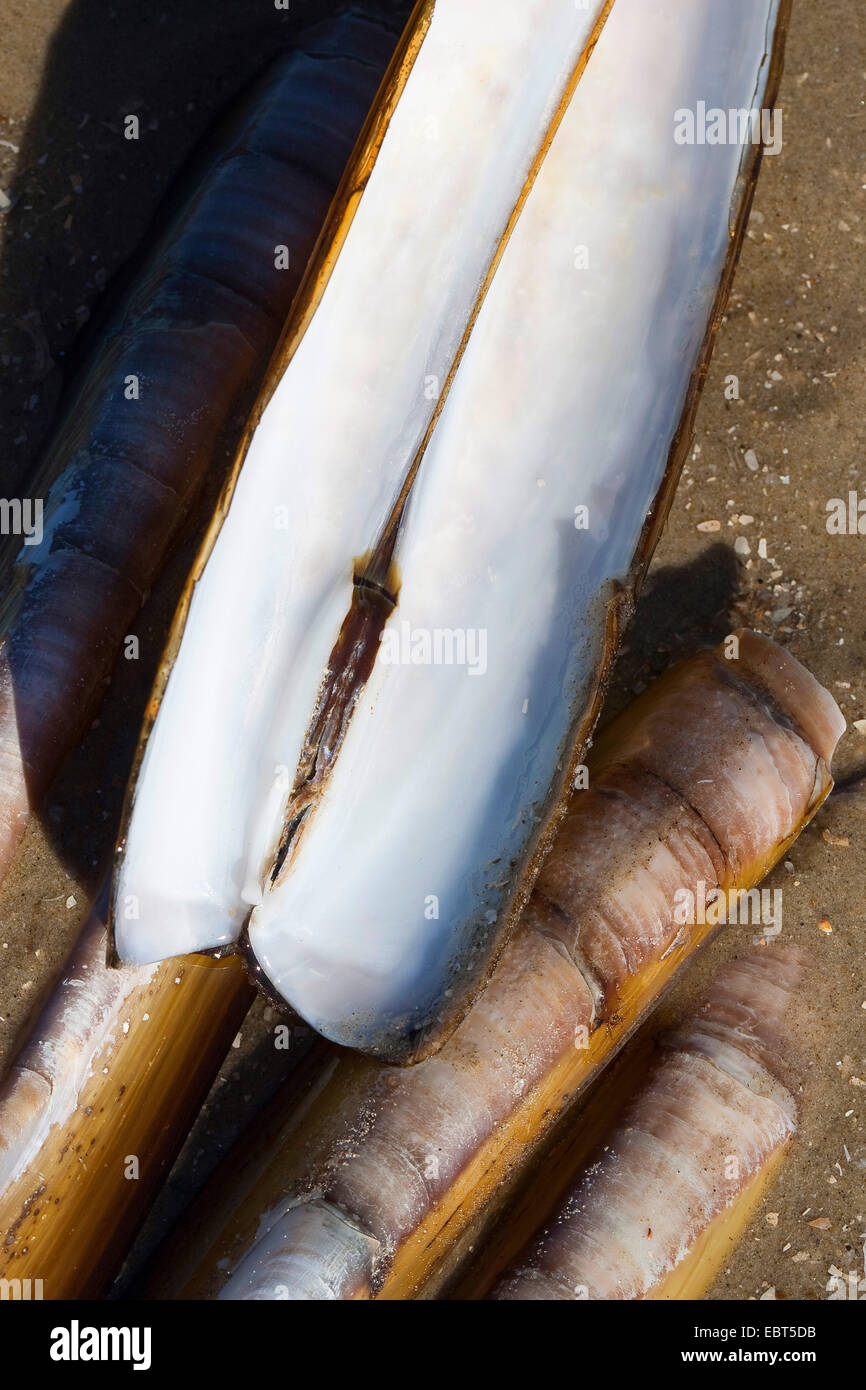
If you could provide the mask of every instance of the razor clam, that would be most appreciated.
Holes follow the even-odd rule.
[[[80,937],[47,1004],[34,1021],[32,1033],[0,1085],[0,1278],[43,1278],[51,1299],[99,1297],[115,1273],[183,1143],[255,993],[236,959],[215,962],[199,957],[125,970],[107,968],[104,914],[96,910]]]
[[[122,635],[142,599],[237,407],[263,370],[347,160],[396,44],[397,34],[355,12],[309,30],[303,46],[277,60],[215,132],[169,204],[174,211],[98,345],[48,451],[37,490],[48,490],[45,545],[26,548],[9,574],[0,665],[0,876],[7,868],[32,810],[93,711]],[[100,1294],[121,1259],[221,1063],[253,994],[236,960],[213,971],[205,960],[176,960],[166,967],[107,971],[103,922],[96,916],[84,930],[45,1008],[0,1089],[0,1272],[14,1279],[32,1261],[39,1280],[49,1268],[52,1297]],[[122,378],[146,358],[145,389],[133,408],[123,400]],[[278,242],[291,243],[292,268],[277,272],[272,251]],[[143,1156],[139,1179],[131,1182],[123,1167],[130,1152]]]
[[[808,1068],[802,1034],[804,1009],[814,1000],[815,966],[798,948],[775,946],[753,949],[721,969],[691,1018],[662,1042],[665,1056],[541,1234],[496,1288],[492,1297],[504,1301],[551,1301],[698,1298],[718,1271],[797,1130],[797,1096]]]
[[[829,763],[845,723],[832,696],[789,654],[757,634],[739,633],[739,658],[728,661],[724,649],[700,654],[665,676],[608,728],[592,753],[589,789],[575,793],[522,920],[485,989],[438,1054],[402,1071],[346,1053],[320,1053],[304,1095],[291,1085],[224,1165],[163,1255],[149,1292],[160,1297],[241,1299],[410,1298],[416,1295],[469,1226],[494,1216],[499,1195],[550,1127],[584,1089],[714,927],[709,921],[682,922],[678,893],[751,888],[783,854],[831,789]]]
[[[345,165],[397,41],[381,24],[346,15],[310,31],[305,46],[279,59],[210,140],[193,171],[157,217],[158,237],[70,394],[31,490],[45,499],[44,541],[9,555],[0,612],[0,874],[5,874],[29,820],[63,761],[93,717],[119,648],[214,460],[225,445],[235,448],[244,416],[274,348]],[[276,268],[275,245],[290,247],[290,268]],[[138,399],[127,399],[129,376],[138,377]]]
[[[246,458],[215,525],[175,629],[119,852],[113,925],[120,958],[138,962],[241,942],[268,988],[330,1039],[393,1061],[415,1061],[441,1043],[482,983],[519,914],[562,811],[625,608],[651,549],[689,440],[690,419],[727,288],[759,157],[757,148],[685,146],[674,141],[674,111],[699,101],[726,108],[772,99],[787,8],[780,0],[617,0],[612,8],[443,0],[421,11],[398,97],[382,115],[385,138],[349,182],[358,197],[309,285],[249,433]],[[412,648],[479,635],[476,666],[400,660],[405,630]]]

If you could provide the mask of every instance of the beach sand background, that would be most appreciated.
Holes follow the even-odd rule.
[[[783,150],[764,164],[745,247],[699,413],[694,446],[608,699],[606,718],[674,659],[746,622],[782,642],[832,690],[850,723],[835,765],[840,781],[866,764],[866,671],[866,536],[827,534],[826,502],[866,488],[866,133],[863,102],[866,12],[852,0],[795,1],[782,90]],[[170,181],[219,108],[310,21],[341,6],[294,0],[288,13],[242,0],[144,6],[129,0],[0,0],[0,452],[3,496],[21,495],[59,398],[63,377],[85,341],[106,287],[139,244]],[[815,1042],[811,1095],[794,1152],[710,1293],[716,1299],[826,1299],[831,1267],[863,1274],[866,1233],[866,907],[864,903],[865,783],[836,793],[766,885],[783,889],[783,935],[812,949],[831,981],[826,1034]],[[77,933],[110,854],[141,707],[192,541],[179,549],[141,616],[142,661],[121,664],[95,726],[63,771],[41,823],[34,825],[0,898],[0,1066],[8,1062]],[[301,1028],[289,1054],[272,1048],[273,1019],[260,1002],[249,1017],[139,1245],[138,1262],[309,1041]],[[650,1029],[678,1016],[716,964],[751,941],[749,928],[728,927],[660,1007]],[[138,143],[121,139],[122,116],[132,111],[142,118]],[[740,378],[740,401],[724,397],[729,375]],[[403,15],[409,6],[382,4],[382,14]]]

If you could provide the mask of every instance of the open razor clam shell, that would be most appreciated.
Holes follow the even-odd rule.
[[[778,73],[770,51],[784,26],[785,4],[747,0],[616,0],[570,103],[563,105],[601,17],[555,4],[457,6],[439,0],[316,305],[270,382],[225,519],[181,620],[183,634],[142,761],[116,881],[114,925],[118,955],[133,962],[232,944],[242,933],[267,985],[329,1039],[396,1061],[415,1060],[440,1043],[485,978],[524,902],[557,821],[596,706],[623,598],[645,562],[676,471],[758,160],[756,147],[678,145],[673,132],[678,108],[760,106]],[[477,644],[470,659],[417,664],[406,648],[417,636]]]
[[[797,1096],[808,1066],[800,1030],[818,984],[816,965],[797,948],[774,945],[753,950],[723,967],[691,1018],[664,1040],[663,1058],[537,1238],[497,1286],[492,1296],[499,1300],[655,1299],[700,1296],[731,1252],[731,1246],[797,1129]]]
[[[437,1054],[403,1070],[321,1045],[302,1095],[290,1084],[225,1163],[163,1253],[146,1293],[158,1297],[245,1299],[411,1299],[460,1267],[468,1241],[479,1247],[499,1217],[502,1199],[544,1137],[594,1079],[715,927],[677,912],[679,893],[751,888],[787,849],[831,789],[829,765],[845,723],[834,700],[796,660],[764,637],[738,633],[738,657],[728,660],[722,651],[700,653],[658,681],[608,727],[609,747],[622,749],[620,759],[591,756],[589,788],[575,793],[522,919],[481,995]]]
[[[191,168],[158,211],[152,239],[123,298],[116,304],[71,390],[30,492],[45,501],[43,542],[11,549],[0,570],[0,878],[5,874],[28,823],[58,769],[86,728],[104,692],[117,652],[208,474],[236,449],[241,426],[278,339],[343,172],[394,50],[397,35],[357,13],[314,27],[297,49],[277,59],[197,153]],[[290,268],[275,266],[274,244],[290,246]],[[138,399],[128,399],[129,375],[138,377]]]

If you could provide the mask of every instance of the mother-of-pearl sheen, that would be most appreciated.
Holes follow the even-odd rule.
[[[369,1046],[389,1028],[425,1020],[446,992],[453,963],[470,953],[480,922],[494,920],[509,890],[509,864],[525,854],[569,738],[569,712],[583,708],[599,654],[601,626],[590,618],[592,599],[626,576],[646,514],[661,481],[729,247],[729,209],[743,155],[740,146],[681,146],[674,141],[674,114],[680,107],[759,105],[767,68],[765,46],[778,6],[749,0],[618,0],[505,252],[421,469],[397,552],[403,587],[390,626],[486,632],[487,671],[473,678],[466,667],[376,663],[321,803],[311,818],[290,871],[253,913],[249,939],[261,964],[282,993],[316,1028],[343,1044]],[[575,507],[589,507],[589,530],[575,529]],[[589,268],[576,269],[576,247],[588,248]]]
[[[117,894],[116,941],[122,958],[135,964],[234,940],[261,887],[323,673],[352,596],[353,559],[374,545],[437,405],[432,380],[444,383],[491,261],[574,70],[602,10],[603,0],[578,8],[565,0],[439,0],[320,305],[252,440],[227,518],[193,599],[180,651],[143,761]]]

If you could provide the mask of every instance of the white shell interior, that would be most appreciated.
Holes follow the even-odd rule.
[[[496,930],[547,817],[556,783],[596,679],[606,598],[626,576],[676,433],[729,248],[729,214],[744,153],[741,144],[680,144],[673,138],[679,109],[759,107],[778,0],[618,0],[504,253],[419,471],[397,547],[401,595],[323,795],[278,886],[267,887],[273,849],[325,666],[352,598],[353,559],[374,545],[429,421],[485,274],[541,141],[601,5],[440,1],[320,307],[256,432],[227,518],[192,603],[182,645],[144,758],[117,887],[115,929],[120,956],[135,964],[235,940],[248,915],[251,948],[278,992],[319,1031],[342,1043],[375,1051],[449,1013],[483,969]]]
[[[263,879],[284,789],[292,777],[328,657],[350,603],[354,558],[374,544],[435,410],[435,382],[444,383],[483,280],[602,1],[578,12],[560,1],[440,0],[315,318],[263,416],[249,450],[228,516],[191,606],[183,642],[144,760],[121,878],[116,941],[124,959],[141,962],[234,940]]]

